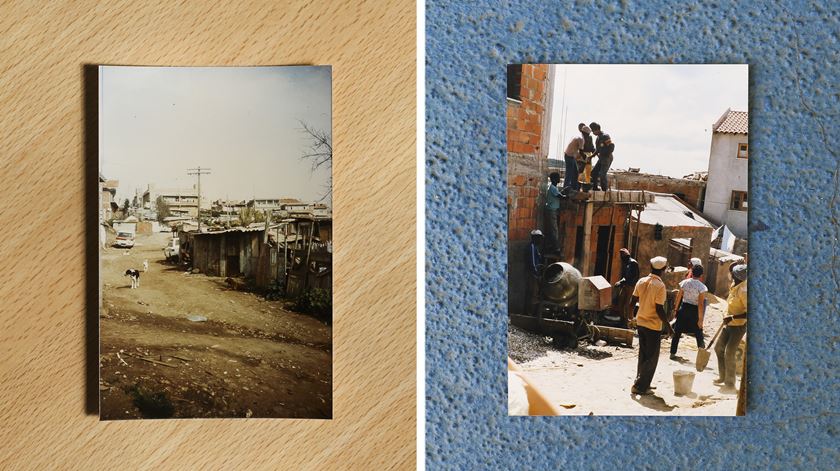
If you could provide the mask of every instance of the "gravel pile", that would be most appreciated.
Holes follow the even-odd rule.
[[[550,350],[555,350],[552,345],[551,338],[544,336],[528,332],[511,325],[508,325],[508,354],[516,363],[524,363],[543,356]]]

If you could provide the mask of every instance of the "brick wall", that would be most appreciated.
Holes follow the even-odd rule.
[[[506,132],[508,165],[507,184],[508,228],[508,294],[509,312],[523,312],[526,301],[527,281],[531,277],[528,266],[528,247],[531,230],[538,228],[542,229],[542,193],[547,182],[548,154],[543,148],[542,137],[547,103],[548,65],[536,65],[524,64],[522,70],[519,100],[508,99]]]
[[[541,194],[547,182],[545,171],[546,165],[546,159],[533,155],[508,153],[508,175],[507,196],[508,218],[508,241],[529,240],[530,231],[537,228],[541,228],[542,215],[540,210],[543,199]]]
[[[508,241],[517,241],[528,240],[530,231],[541,226],[540,194],[546,181],[547,158],[541,143],[547,94],[546,91],[549,66],[544,64],[539,65],[523,64],[522,68],[519,100],[507,99],[508,194],[507,199],[509,212],[508,219]]]
[[[624,247],[625,229],[625,221],[627,220],[629,205],[602,205],[594,202],[590,240],[590,273],[594,275],[597,257],[598,231],[600,227],[609,227],[612,222],[613,228],[613,244],[612,251],[606,253],[610,268],[608,273],[602,275],[612,283],[618,281],[621,268],[620,258],[617,251]],[[562,247],[563,260],[571,264],[583,272],[584,268],[582,264],[583,256],[581,247],[579,260],[575,260],[577,229],[583,225],[585,205],[577,202],[564,202],[559,215],[559,228]],[[615,206],[615,212],[611,209]]]
[[[613,172],[609,175],[612,188],[624,190],[643,190],[663,193],[676,194],[684,201],[695,208],[701,209],[703,196],[706,185],[705,181],[673,178],[666,176],[632,172]]]
[[[544,64],[539,65],[525,64],[522,67],[520,95],[520,101],[507,99],[507,148],[509,153],[543,155],[541,139],[545,117],[547,78],[549,66]]]

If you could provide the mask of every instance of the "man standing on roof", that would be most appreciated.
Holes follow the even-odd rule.
[[[589,134],[589,129],[582,122],[579,126],[579,131],[581,131],[582,135],[574,137],[567,146],[564,153],[565,169],[565,173],[562,193],[565,197],[570,191],[579,191],[580,187],[578,179],[578,160],[585,159],[584,150],[585,141],[583,134]]]
[[[631,299],[633,306],[638,299],[639,307],[636,319],[639,341],[639,353],[636,379],[631,389],[632,394],[651,395],[650,387],[657,365],[660,352],[660,343],[663,326],[669,325],[664,305],[666,298],[666,288],[661,276],[667,265],[667,258],[660,256],[650,259],[651,271],[649,276],[640,279],[637,283]]]
[[[584,140],[582,158],[578,160],[578,170],[579,180],[588,185],[591,183],[590,177],[591,171],[591,158],[594,156],[595,148],[591,134],[591,129],[583,123],[579,123],[578,128]]]
[[[621,279],[614,285],[617,289],[616,304],[617,313],[622,317],[629,328],[632,320],[632,308],[630,302],[633,292],[640,275],[638,262],[632,258],[628,249],[624,248],[620,249],[621,267]]]
[[[598,161],[593,169],[592,174],[593,190],[597,191],[601,190],[608,191],[608,184],[607,173],[613,161],[613,153],[615,146],[608,134],[604,133],[598,123],[594,122],[589,125],[593,134],[597,136],[595,144],[595,152],[598,157]]]

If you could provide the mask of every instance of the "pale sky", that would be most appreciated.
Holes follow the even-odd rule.
[[[116,198],[120,205],[125,198],[132,198],[136,188],[144,190],[149,182],[160,188],[191,188],[196,182],[196,177],[187,175],[187,169],[199,166],[211,168],[211,175],[201,176],[202,197],[207,203],[218,198],[242,199],[278,197],[292,197],[307,201],[321,200],[329,180],[330,168],[312,174],[310,163],[299,158],[310,149],[310,137],[301,130],[300,120],[331,134],[331,70],[329,66],[263,67],[108,67],[100,68],[100,169],[106,178],[119,180]],[[329,198],[322,201],[331,206]]]
[[[566,144],[578,134],[577,123],[598,122],[616,145],[612,169],[640,168],[641,172],[680,177],[696,171],[707,171],[712,125],[728,108],[740,111],[748,111],[748,65],[555,65],[555,91],[552,118],[552,145],[548,156],[562,160]],[[564,79],[565,83],[565,104],[568,108],[566,123],[561,127]],[[560,141],[565,129],[565,137]]]

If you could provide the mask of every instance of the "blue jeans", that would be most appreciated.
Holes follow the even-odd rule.
[[[599,157],[599,159],[592,171],[592,182],[594,187],[598,187],[600,184],[600,189],[604,191],[608,190],[608,182],[607,173],[613,161],[613,156],[611,155],[607,157]]]
[[[564,154],[565,166],[565,173],[563,189],[565,190],[570,188],[579,191],[580,189],[580,185],[578,181],[578,170],[577,163],[574,157]]]

